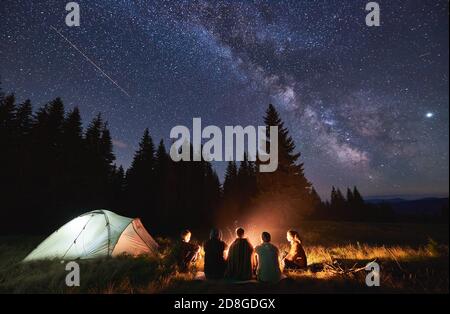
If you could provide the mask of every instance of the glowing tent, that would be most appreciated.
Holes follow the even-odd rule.
[[[84,259],[111,256],[116,256],[124,253],[135,256],[142,254],[155,254],[158,247],[158,245],[144,227],[138,218],[134,219],[121,216],[107,210],[95,210],[79,216],[64,225],[47,238],[23,260],[26,261],[48,259],[56,259],[67,260]]]

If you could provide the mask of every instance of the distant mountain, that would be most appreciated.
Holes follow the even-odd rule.
[[[414,201],[416,200],[409,200],[401,198],[370,198],[364,200],[368,203],[375,204],[386,203],[393,204],[405,202]]]
[[[446,198],[450,197],[446,194],[421,194],[423,195],[417,194],[391,194],[389,195],[377,195],[365,196],[363,197],[367,200],[385,200],[398,199],[406,201],[420,200],[422,199],[437,198],[435,199],[442,198]]]
[[[424,198],[413,200],[407,200],[400,198],[390,198],[384,199],[376,197],[377,198],[372,198],[366,199],[367,203],[375,204],[386,203],[390,204],[395,213],[401,215],[412,215],[410,216],[425,215],[436,216],[441,214],[444,207],[448,208],[449,204],[449,198],[438,198],[434,197]]]

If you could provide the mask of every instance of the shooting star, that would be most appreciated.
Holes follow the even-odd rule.
[[[129,93],[124,90],[121,86],[106,73],[91,59],[85,54],[74,44],[59,31],[54,27],[50,26],[51,30],[52,29],[68,43],[75,49],[90,63],[98,70],[107,78],[118,88],[125,94],[129,97],[131,97]]]

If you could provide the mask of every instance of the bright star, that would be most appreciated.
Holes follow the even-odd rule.
[[[434,115],[435,114],[431,112],[427,112],[426,114],[426,118],[432,118]]]

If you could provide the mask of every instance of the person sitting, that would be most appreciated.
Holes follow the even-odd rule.
[[[262,243],[255,248],[257,269],[256,273],[257,275],[257,279],[262,282],[268,282],[272,283],[277,282],[281,279],[281,273],[279,261],[279,252],[278,248],[274,245],[270,243],[271,239],[271,235],[267,232],[263,232],[261,236]]]
[[[237,228],[236,231],[237,238],[235,240],[231,245],[228,253],[226,274],[225,277],[230,279],[242,281],[248,280],[252,279],[253,271],[253,247],[250,243],[247,238],[244,238],[244,234],[245,232],[243,228]]]
[[[287,239],[290,243],[290,249],[288,253],[284,259],[284,269],[288,270],[307,269],[307,257],[305,252],[301,243],[300,237],[298,232],[294,230],[289,230],[287,233]]]
[[[210,231],[210,239],[204,243],[204,250],[205,254],[204,259],[204,267],[205,277],[208,279],[220,279],[224,277],[225,270],[226,266],[226,262],[224,256],[224,252],[227,248],[227,244],[221,240],[221,231],[215,228]]]
[[[177,259],[179,271],[184,272],[188,272],[189,266],[197,260],[198,255],[200,251],[200,246],[190,243],[190,240],[192,235],[189,230],[184,230],[181,234],[181,241],[179,244],[178,253],[178,257]]]

